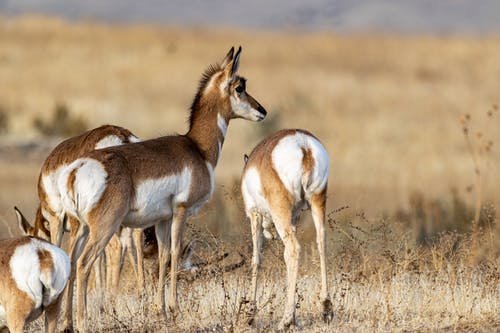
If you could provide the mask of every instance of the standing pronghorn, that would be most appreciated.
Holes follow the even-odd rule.
[[[45,310],[45,332],[55,332],[60,310],[60,305],[63,291],[66,285],[70,272],[70,260],[64,251],[44,240],[28,236],[10,239],[0,240],[0,329],[6,325],[12,333],[22,333],[26,323],[36,319]]]
[[[70,241],[68,253],[72,254],[76,244],[76,234],[79,222],[74,217],[65,215],[62,209],[61,196],[57,189],[57,180],[62,170],[78,158],[90,151],[131,142],[136,142],[140,140],[128,130],[118,126],[104,125],[77,136],[67,139],[54,148],[43,163],[38,180],[38,193],[40,204],[37,210],[34,226],[30,225],[19,210],[15,208],[20,228],[24,233],[42,238],[50,241],[57,246],[61,246],[63,229],[70,229]],[[116,287],[125,250],[127,249],[136,273],[140,290],[144,288],[144,275],[142,255],[142,229],[137,229],[133,231],[128,228],[124,228],[113,237],[112,246],[106,248],[106,254],[108,271],[106,275],[108,281],[107,287],[112,288]],[[66,301],[65,324],[72,327],[72,302]],[[101,281],[101,263],[95,266],[97,283]],[[73,288],[66,288],[66,300],[72,300]],[[74,279],[76,263],[76,258],[72,258],[72,273],[70,279]]]
[[[261,260],[260,255],[262,239],[262,228],[263,220],[271,219],[278,233],[285,245],[284,256],[287,268],[287,298],[284,315],[279,325],[280,330],[294,322],[295,316],[295,292],[300,251],[300,245],[296,236],[296,227],[302,210],[310,206],[316,231],[316,236],[321,268],[321,285],[320,300],[323,307],[324,320],[328,320],[331,316],[331,303],[328,296],[325,254],[325,230],[324,226],[327,186],[329,166],[329,157],[324,147],[317,138],[307,131],[296,129],[282,130],[267,138],[257,145],[247,159],[242,178],[242,191],[246,214],[251,220],[253,247],[252,274],[252,285],[253,291],[252,302],[255,307],[257,283],[257,271]]]
[[[68,167],[61,171],[57,184],[63,205],[62,210],[80,220],[77,236],[77,245],[72,257],[77,258],[77,329],[84,332],[85,324],[87,283],[92,264],[120,225],[139,228],[144,228],[154,225],[158,241],[160,269],[159,274],[158,295],[162,313],[166,316],[164,279],[166,274],[166,264],[170,249],[171,261],[170,284],[167,307],[175,314],[178,309],[176,280],[182,233],[187,218],[197,212],[210,198],[214,189],[214,171],[220,156],[229,121],[234,118],[242,118],[254,121],[262,121],[266,115],[264,108],[246,92],[246,80],[236,75],[239,64],[241,48],[235,53],[232,47],[220,65],[210,66],[201,79],[198,91],[192,104],[188,132],[184,135],[175,135],[93,151],[78,159]]]

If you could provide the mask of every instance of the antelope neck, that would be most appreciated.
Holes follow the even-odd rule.
[[[219,160],[227,129],[228,121],[220,112],[208,112],[195,118],[192,123],[187,135],[197,146],[205,161],[209,162],[213,168],[215,168]]]

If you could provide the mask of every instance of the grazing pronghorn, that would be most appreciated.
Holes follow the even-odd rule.
[[[325,321],[329,320],[332,314],[331,305],[328,294],[325,255],[325,231],[324,224],[329,162],[329,157],[324,147],[317,138],[307,131],[296,129],[289,129],[279,131],[258,144],[247,158],[242,177],[242,193],[245,205],[246,216],[250,218],[253,244],[252,277],[252,286],[253,290],[252,303],[255,307],[257,284],[257,275],[261,252],[263,219],[267,229],[270,225],[267,221],[272,220],[277,231],[285,246],[284,254],[287,270],[287,298],[284,314],[278,328],[283,329],[294,322],[296,301],[295,295],[300,245],[296,236],[296,227],[303,209],[310,206],[316,231],[316,239],[320,258],[321,272],[321,286],[320,299],[323,309],[323,317]]]
[[[70,229],[70,242],[68,252],[72,260],[72,272],[69,285],[71,286],[75,275],[76,259],[71,255],[76,244],[76,233],[79,224],[78,220],[71,216],[67,216],[62,209],[61,198],[57,188],[57,180],[62,170],[79,157],[90,151],[131,142],[136,142],[140,140],[128,130],[118,126],[104,125],[77,136],[67,139],[54,148],[43,163],[38,181],[38,192],[40,203],[36,214],[34,226],[30,225],[21,212],[16,207],[15,209],[20,229],[26,234],[36,236],[50,241],[57,246],[61,246],[63,230]],[[142,229],[137,229],[133,231],[128,228],[122,228],[113,238],[112,245],[105,250],[107,266],[109,270],[106,275],[108,281],[107,288],[116,288],[120,270],[126,248],[136,273],[140,290],[144,288],[144,279],[142,253]],[[72,302],[66,302],[65,323],[68,327],[72,327]],[[101,267],[100,263],[95,267],[97,283],[101,281]],[[72,299],[73,288],[66,288],[66,300]]]
[[[229,121],[235,117],[260,122],[266,115],[264,108],[246,92],[246,80],[236,75],[239,65],[241,48],[235,53],[232,47],[220,65],[210,66],[203,76],[191,107],[188,132],[184,135],[175,135],[93,151],[78,159],[60,173],[57,183],[63,206],[61,210],[77,218],[80,222],[76,237],[78,245],[75,249],[74,257],[79,258],[77,264],[77,330],[85,330],[86,296],[88,278],[92,265],[113,234],[121,225],[137,228],[144,228],[155,225],[159,251],[159,274],[158,295],[162,313],[166,317],[165,286],[166,264],[170,248],[170,285],[167,306],[174,316],[178,312],[177,293],[177,272],[182,234],[186,219],[197,212],[210,198],[214,189],[214,171],[220,156]]]
[[[6,325],[12,333],[22,333],[26,323],[36,319],[45,311],[45,332],[55,332],[59,316],[62,293],[66,285],[70,272],[70,260],[64,251],[48,242],[38,238],[26,236],[16,238],[0,240],[0,329]]]

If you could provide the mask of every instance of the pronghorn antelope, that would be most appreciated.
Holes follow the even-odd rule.
[[[256,297],[258,268],[261,260],[260,256],[262,240],[263,222],[267,230],[270,226],[269,219],[273,222],[276,229],[285,246],[284,257],[287,268],[287,298],[284,314],[278,328],[283,329],[294,322],[296,301],[295,295],[300,245],[296,236],[296,226],[299,220],[301,212],[304,208],[310,207],[316,231],[316,236],[321,268],[321,286],[320,299],[323,309],[323,317],[325,321],[329,320],[332,314],[330,300],[328,295],[325,256],[325,230],[324,226],[327,186],[329,166],[329,157],[324,147],[317,138],[307,131],[296,129],[289,129],[279,131],[258,144],[247,158],[242,177],[242,191],[246,214],[251,220],[252,239],[253,243],[252,278],[252,286],[253,290],[252,303],[255,308]]]
[[[38,238],[26,236],[16,238],[0,240],[0,329],[6,325],[12,333],[22,333],[26,323],[36,319],[45,311],[45,332],[55,332],[59,315],[62,293],[66,285],[70,272],[70,260],[64,251],[48,242]]]
[[[174,317],[178,311],[177,294],[177,274],[182,234],[186,219],[197,212],[210,198],[214,189],[214,169],[218,162],[229,122],[232,118],[242,118],[254,121],[262,121],[266,115],[264,108],[246,92],[246,80],[236,74],[239,66],[241,48],[235,53],[232,47],[220,64],[209,67],[203,76],[191,107],[188,132],[184,135],[175,135],[93,151],[78,159],[60,173],[57,185],[62,201],[62,210],[80,220],[76,238],[75,258],[79,258],[77,264],[77,330],[85,330],[86,293],[89,274],[92,265],[113,234],[121,225],[137,228],[144,228],[154,225],[158,243],[160,263],[158,293],[162,314],[166,317],[165,288],[166,263],[170,252],[170,285],[167,304]]]
[[[54,148],[43,163],[38,181],[38,192],[40,203],[36,214],[34,226],[31,226],[19,210],[15,208],[20,229],[26,234],[39,237],[50,241],[57,246],[61,246],[63,230],[70,229],[70,242],[68,252],[72,260],[72,271],[69,285],[71,286],[75,275],[76,259],[73,254],[76,244],[76,233],[79,227],[79,221],[71,216],[67,216],[62,209],[61,198],[57,188],[57,180],[62,170],[79,157],[90,151],[116,145],[133,142],[139,142],[138,138],[125,128],[109,125],[103,125],[80,135],[67,139]],[[122,228],[113,238],[112,245],[105,250],[109,271],[106,275],[108,281],[107,288],[116,288],[125,249],[127,249],[136,273],[140,290],[144,288],[144,279],[142,253],[142,229],[137,229],[133,231],[127,228]],[[72,302],[66,301],[65,323],[68,327],[72,327]],[[96,265],[96,281],[101,282],[101,265]],[[66,288],[66,300],[72,300],[73,288]]]

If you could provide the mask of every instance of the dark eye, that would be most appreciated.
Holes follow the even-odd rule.
[[[244,91],[244,87],[241,85],[239,85],[235,88],[236,92],[241,93]]]

